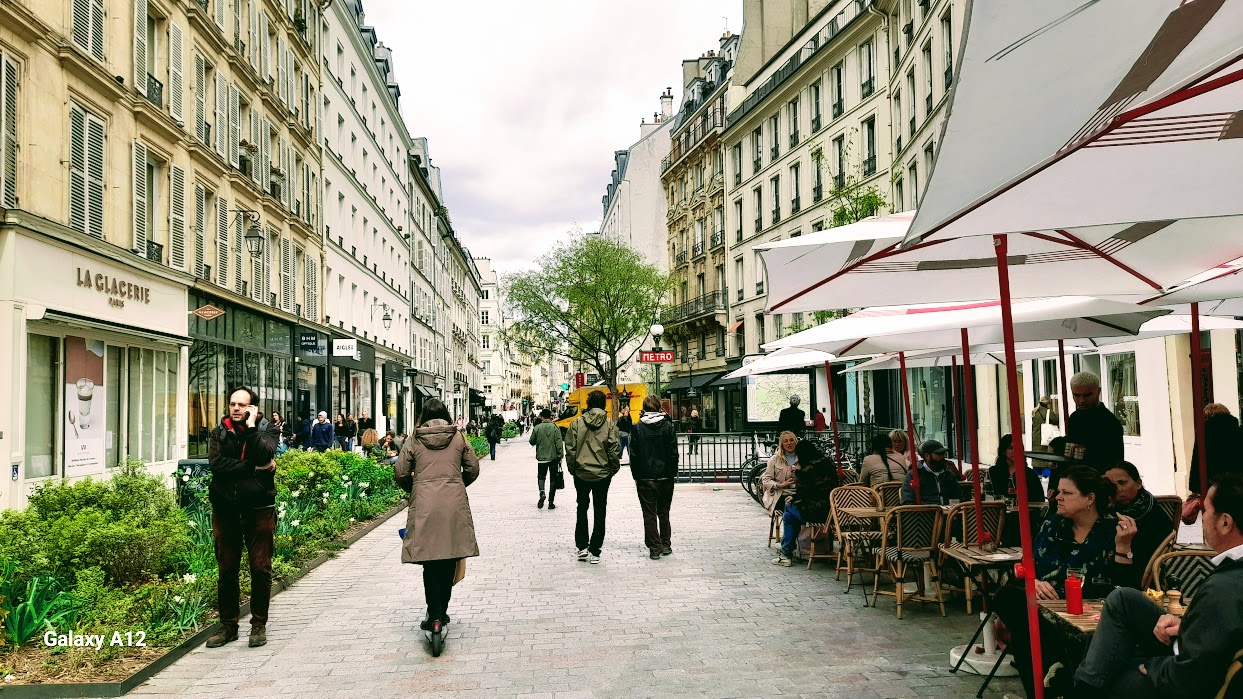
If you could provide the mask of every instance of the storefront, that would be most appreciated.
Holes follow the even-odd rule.
[[[192,290],[188,299],[190,336],[194,341],[189,353],[188,390],[188,454],[192,457],[206,457],[209,450],[208,436],[227,412],[227,392],[238,387],[249,387],[259,395],[259,408],[266,416],[278,411],[286,422],[295,414],[293,338],[295,330],[290,323],[267,317],[246,307]]]
[[[392,361],[384,361],[382,365],[383,384],[382,399],[383,413],[388,429],[400,434],[407,432],[407,403],[408,389],[406,385],[405,372],[406,367],[399,363]]]
[[[100,255],[22,227],[5,227],[0,234],[0,339],[12,364],[0,378],[0,399],[9,409],[0,414],[0,446],[11,455],[12,472],[0,488],[0,507],[22,508],[31,489],[52,478],[100,477],[127,460],[140,460],[157,472],[171,469],[186,450],[184,380],[187,356],[186,281],[173,271],[162,274],[126,264],[131,254],[116,249],[115,256]]]
[[[320,408],[328,411],[331,420],[338,413],[353,416],[356,421],[365,418],[375,419],[377,431],[382,427],[381,415],[376,415],[374,386],[376,365],[374,347],[357,339],[333,338],[331,342],[330,373],[330,408]]]

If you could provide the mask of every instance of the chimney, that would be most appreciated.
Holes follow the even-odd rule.
[[[662,117],[667,118],[673,116],[673,96],[671,87],[667,87],[666,91],[660,96],[661,110]]]

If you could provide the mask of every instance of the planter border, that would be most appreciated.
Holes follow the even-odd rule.
[[[75,699],[91,697],[122,697],[202,644],[222,626],[217,622],[200,630],[180,644],[123,680],[111,682],[24,684],[8,685],[0,684],[0,697],[7,699]],[[348,548],[408,507],[408,500],[404,498],[393,507],[369,521],[363,527],[344,539],[335,541]],[[336,557],[336,551],[323,552],[286,579],[273,584],[272,595],[275,596],[326,562]],[[240,607],[240,617],[250,613],[250,601]]]

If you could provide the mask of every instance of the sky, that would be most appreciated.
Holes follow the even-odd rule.
[[[674,87],[675,105],[681,102],[681,61],[719,48],[719,38],[726,28],[738,34],[743,20],[741,0],[364,0],[365,23],[376,27],[379,40],[393,50],[396,74],[402,90],[401,110],[412,137],[428,136],[431,161],[441,169],[444,198],[458,236],[475,257],[488,257],[502,274],[533,266],[535,259],[575,228],[597,231],[616,150],[624,150],[638,140],[640,120],[659,111],[659,97],[666,87]]]

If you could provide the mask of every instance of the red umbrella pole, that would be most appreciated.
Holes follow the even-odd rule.
[[[966,417],[967,426],[971,433],[971,456],[974,472],[972,479],[977,528],[977,544],[983,545],[984,528],[982,513],[982,488],[981,479],[984,473],[979,462],[978,441],[978,431],[976,427],[973,367],[971,360],[968,332],[964,327],[961,331],[962,348],[964,359],[964,381]]]
[[[1014,452],[1016,457],[1016,472],[1015,477],[1023,564],[1026,571],[1025,581],[1032,664],[1036,696],[1030,699],[1044,699],[1043,684],[1040,680],[1045,674],[1040,643],[1039,614],[1035,587],[1036,575],[1032,539],[1032,525],[1029,513],[1026,475],[1028,467],[1023,444],[1023,417],[1019,397],[1019,389],[1007,254],[1007,236],[995,234],[994,241],[997,263],[1005,354],[1010,418]]]
[[[962,396],[957,386],[957,378],[958,372],[957,357],[951,357],[951,380],[949,384],[953,431],[957,457],[961,466],[966,463],[965,450],[965,445],[962,421],[960,417],[960,408],[962,400]],[[960,467],[960,476],[965,474]]]
[[[905,356],[905,352],[899,352],[899,358],[901,378],[901,387],[903,395],[904,406],[907,424],[908,438],[908,446],[910,457],[910,463],[912,474],[912,485],[914,490],[915,504],[921,504],[919,477],[913,420]]]
[[[1195,440],[1200,478],[1200,494],[1203,499],[1208,487],[1205,432],[1205,419],[1203,405],[1204,392],[1202,383],[1204,375],[1203,370],[1203,359],[1201,349],[1199,314],[1199,303],[1191,303],[1191,360],[1193,376],[1193,409],[1195,436]]]
[[[829,361],[825,361],[824,366],[825,367],[831,428],[833,436],[835,455],[835,461],[839,477],[839,483],[843,474],[840,443],[836,413],[835,398],[835,394],[832,382],[831,369]]]
[[[1064,436],[1067,432],[1066,427],[1069,414],[1069,395],[1068,397],[1070,378],[1066,371],[1066,361],[1064,344],[1064,340],[1058,340],[1059,360],[1059,369],[1061,377],[1061,381],[1059,387],[1060,400],[1062,408],[1062,413],[1059,420],[1059,426]],[[1054,488],[1057,484],[1051,484]]]

